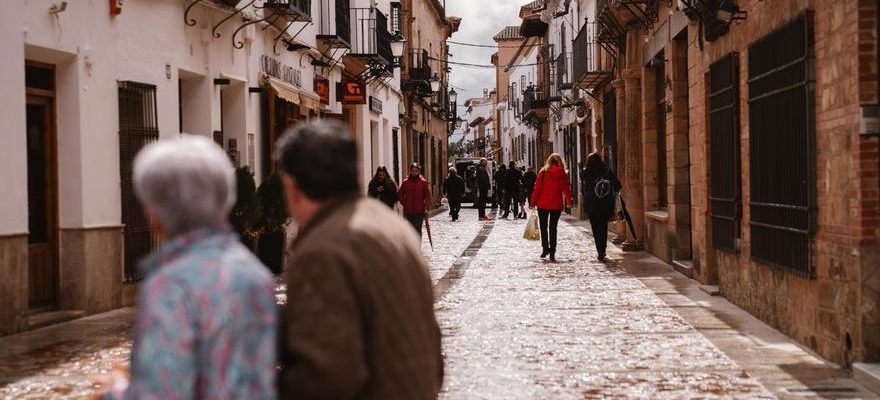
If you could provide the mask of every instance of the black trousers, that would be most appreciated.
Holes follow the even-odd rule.
[[[510,211],[510,207],[514,201],[514,200],[510,194],[510,191],[505,190],[502,195],[501,210],[503,213],[503,217],[507,217]]]
[[[606,255],[608,232],[608,228],[609,218],[607,218],[588,216],[594,238],[597,251],[599,256],[602,257]]]
[[[421,238],[422,234],[422,228],[424,221],[425,216],[422,214],[408,214],[405,216],[407,220],[413,227]]]
[[[538,209],[538,214],[539,218],[542,244],[543,248],[549,250],[551,253],[555,253],[557,241],[557,236],[558,222],[562,212],[561,210],[557,211]]]
[[[461,209],[461,199],[454,199],[450,198],[448,199],[449,203],[450,215],[453,219],[453,220],[457,220],[459,216],[459,213]]]
[[[479,218],[484,218],[486,215],[486,204],[488,200],[488,189],[479,189],[477,204]]]

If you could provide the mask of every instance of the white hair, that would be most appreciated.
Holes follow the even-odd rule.
[[[234,168],[224,152],[217,144],[203,136],[185,135],[178,139],[161,140],[144,148],[135,158],[133,176],[135,193],[143,206],[151,210],[164,228],[173,236],[204,228],[216,228],[224,225],[236,200],[236,181]]]

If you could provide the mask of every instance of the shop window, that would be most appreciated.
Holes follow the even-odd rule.
[[[815,70],[812,13],[807,12],[751,44],[748,51],[750,155],[750,203],[751,257],[803,277],[813,277],[814,236],[816,229],[816,189],[815,98],[814,94]]]
[[[656,173],[657,205],[658,209],[666,209],[668,206],[668,199],[667,190],[668,182],[667,177],[666,118],[667,117],[666,108],[667,101],[666,94],[666,64],[664,59],[665,55],[662,51],[655,59],[660,61],[654,68],[655,76],[656,131],[656,148],[657,158]]]

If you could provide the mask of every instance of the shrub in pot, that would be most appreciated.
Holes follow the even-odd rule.
[[[284,248],[285,231],[288,219],[280,175],[275,171],[264,180],[257,191],[257,196],[262,211],[262,215],[258,228],[259,236],[258,255],[261,261],[275,273],[280,273],[283,269],[282,261]]]

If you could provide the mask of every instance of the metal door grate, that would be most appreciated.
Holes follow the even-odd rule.
[[[739,102],[738,53],[731,53],[710,65],[709,80],[709,87],[710,173],[711,230],[713,246],[718,249],[733,251],[737,251],[737,240],[740,236],[741,200],[739,125]]]
[[[749,46],[749,82],[750,170],[751,257],[803,277],[810,277],[814,275],[813,252],[816,218],[815,103],[814,93],[815,76],[812,12],[807,12]]]
[[[138,152],[148,144],[158,140],[159,132],[157,124],[156,86],[128,81],[120,81],[119,86],[119,134],[122,220],[124,226],[124,269],[123,276],[124,282],[138,281],[144,277],[137,269],[138,261],[155,247],[157,240],[150,228],[150,225],[135,195],[133,183],[133,161]]]

